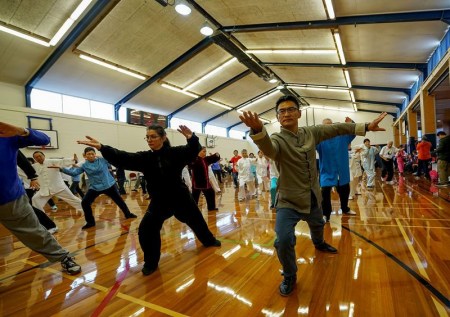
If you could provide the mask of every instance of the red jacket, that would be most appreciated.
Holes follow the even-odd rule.
[[[432,145],[432,143],[428,141],[422,140],[422,141],[418,143],[416,148],[418,152],[418,159],[421,160],[426,160],[431,159],[431,152],[430,152]]]

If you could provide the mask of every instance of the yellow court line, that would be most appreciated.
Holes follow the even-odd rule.
[[[125,300],[126,300],[134,304],[140,305],[154,310],[165,314],[169,316],[178,317],[185,317],[189,316],[171,310],[161,306],[147,302],[138,298],[119,292],[115,296]],[[93,288],[102,292],[109,292],[110,288],[99,285],[95,283],[87,282],[80,282],[84,285]],[[63,277],[74,281],[83,278],[80,276],[73,276],[66,274],[62,274]],[[61,271],[49,267],[41,268],[41,269],[51,273],[61,273]],[[27,260],[21,260],[21,262],[34,266],[39,266],[38,263]]]
[[[412,244],[407,235],[405,230],[401,223],[399,218],[395,218],[396,221],[399,229],[412,256],[415,263],[416,264],[421,275],[429,281],[430,281],[429,277],[422,263],[419,258],[419,257]],[[448,315],[445,309],[439,301],[437,301],[432,295],[432,298],[438,312],[439,312],[439,316],[448,316]]]

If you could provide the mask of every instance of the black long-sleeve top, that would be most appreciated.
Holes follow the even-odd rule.
[[[30,180],[37,179],[38,177],[35,170],[31,164],[22,152],[19,150],[17,154],[17,164],[24,172]]]
[[[207,189],[211,187],[209,180],[208,166],[211,164],[216,162],[220,160],[220,155],[214,154],[213,155],[207,156],[203,158],[198,156],[190,165],[191,172],[192,176],[192,185],[194,189]]]
[[[146,180],[149,194],[154,198],[158,197],[161,195],[166,196],[170,195],[179,190],[188,190],[182,179],[181,175],[182,169],[196,158],[201,148],[198,138],[194,133],[191,138],[187,140],[187,145],[173,147],[165,145],[160,150],[150,151],[152,150],[133,153],[119,150],[106,145],[102,145],[100,150],[104,158],[116,167],[121,167],[127,170],[139,171],[143,173]]]

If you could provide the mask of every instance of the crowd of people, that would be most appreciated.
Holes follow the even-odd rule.
[[[78,274],[82,269],[52,236],[59,229],[44,211],[44,206],[55,197],[65,201],[76,210],[83,212],[86,222],[82,230],[95,230],[95,220],[92,204],[100,194],[108,195],[121,209],[125,219],[138,218],[129,209],[122,196],[126,194],[125,184],[125,170],[134,171],[136,179],[135,192],[140,186],[149,199],[149,206],[139,225],[139,241],[144,255],[143,274],[150,275],[158,269],[161,253],[161,229],[165,220],[173,216],[190,227],[204,247],[220,247],[221,243],[209,229],[198,205],[201,193],[205,198],[208,212],[218,212],[216,198],[222,191],[224,182],[228,179],[232,182],[239,202],[255,199],[270,191],[270,207],[276,210],[275,239],[274,246],[283,270],[283,279],[279,287],[280,295],[287,296],[293,291],[297,280],[297,268],[295,252],[295,227],[300,220],[308,222],[311,239],[316,249],[323,252],[335,253],[339,251],[324,240],[323,230],[332,213],[331,193],[335,190],[339,197],[342,216],[353,216],[357,213],[349,208],[349,202],[364,189],[369,191],[375,187],[376,167],[382,168],[381,181],[389,185],[395,184],[396,174],[401,178],[407,173],[430,178],[430,163],[434,154],[438,160],[438,187],[449,186],[450,164],[450,138],[442,131],[438,133],[439,147],[434,151],[425,136],[416,145],[416,149],[409,154],[403,146],[395,147],[391,141],[382,147],[372,145],[367,137],[361,145],[351,145],[356,135],[364,136],[367,131],[385,131],[379,125],[387,113],[383,113],[370,123],[356,123],[348,116],[343,123],[333,123],[331,119],[324,119],[321,126],[298,127],[301,112],[298,100],[292,96],[283,96],[276,103],[277,118],[281,126],[280,131],[269,135],[257,114],[244,111],[240,118],[250,129],[250,136],[259,149],[256,156],[245,149],[234,151],[230,160],[221,158],[219,153],[207,153],[207,149],[201,146],[198,138],[187,126],[180,126],[178,130],[186,139],[186,146],[171,146],[164,129],[156,124],[146,128],[146,139],[150,150],[134,153],[126,152],[104,144],[92,137],[77,142],[87,146],[83,151],[84,162],[79,162],[76,155],[69,159],[47,159],[43,150],[35,151],[32,158],[26,158],[18,149],[22,147],[48,144],[48,136],[32,129],[25,129],[0,122],[0,147],[4,154],[0,159],[3,168],[0,174],[0,222],[28,247],[42,254],[51,262],[60,261],[63,268],[68,274]],[[71,176],[71,184],[63,178],[67,175]],[[81,189],[82,178],[86,184],[85,191]],[[117,173],[112,173],[113,165]],[[97,156],[98,150],[103,156]]]

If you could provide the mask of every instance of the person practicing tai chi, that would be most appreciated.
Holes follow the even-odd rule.
[[[61,168],[61,172],[73,176],[79,175],[84,172],[88,175],[90,182],[88,191],[83,198],[81,203],[83,210],[86,222],[82,229],[87,229],[95,226],[95,220],[91,206],[94,201],[99,195],[104,194],[108,196],[117,204],[124,214],[126,219],[133,218],[137,218],[136,214],[131,213],[126,204],[120,195],[116,182],[109,170],[109,164],[103,157],[96,157],[96,150],[92,147],[87,147],[84,151],[85,162],[78,167],[66,168]]]
[[[198,138],[188,127],[180,125],[178,131],[187,138],[187,146],[171,146],[163,127],[156,125],[147,127],[146,139],[151,150],[134,153],[125,152],[102,144],[94,138],[87,136],[87,140],[77,142],[99,149],[106,160],[115,166],[122,167],[127,170],[139,171],[143,173],[147,183],[148,192],[152,198],[146,213],[139,226],[139,241],[144,254],[144,265],[142,271],[143,275],[149,275],[157,270],[161,254],[161,240],[160,231],[165,220],[173,216],[190,227],[196,236],[205,247],[220,246],[221,242],[215,238],[209,229],[199,209],[181,176],[183,168],[196,158],[201,148]]]
[[[278,195],[276,203],[276,221],[275,226],[276,238],[274,244],[278,257],[283,269],[284,278],[279,287],[279,291],[282,296],[287,296],[292,292],[296,284],[297,265],[295,251],[296,238],[295,233],[295,227],[300,220],[306,221],[310,229],[311,238],[316,249],[326,252],[337,253],[336,249],[324,241],[323,234],[325,224],[321,207],[321,195],[316,164],[316,146],[321,142],[339,135],[351,134],[364,135],[366,131],[385,131],[377,125],[387,114],[383,113],[376,119],[370,123],[348,123],[302,127],[298,127],[298,121],[301,116],[299,101],[294,96],[286,95],[279,98],[275,107],[277,118],[281,126],[281,131],[269,136],[262,122],[256,113],[244,111],[240,118],[250,129],[250,136],[264,154],[275,161],[279,174],[277,191]]]
[[[17,161],[18,149],[29,146],[43,146],[48,144],[51,140],[44,133],[31,129],[27,129],[0,122],[0,162],[0,223],[22,242],[26,246],[42,255],[51,262],[60,262],[63,270],[69,274],[74,275],[81,272],[81,266],[76,263],[67,250],[63,249],[51,234],[40,223],[30,204],[21,181],[19,178],[17,168]],[[30,185],[34,188],[39,189],[39,184],[36,180]]]

